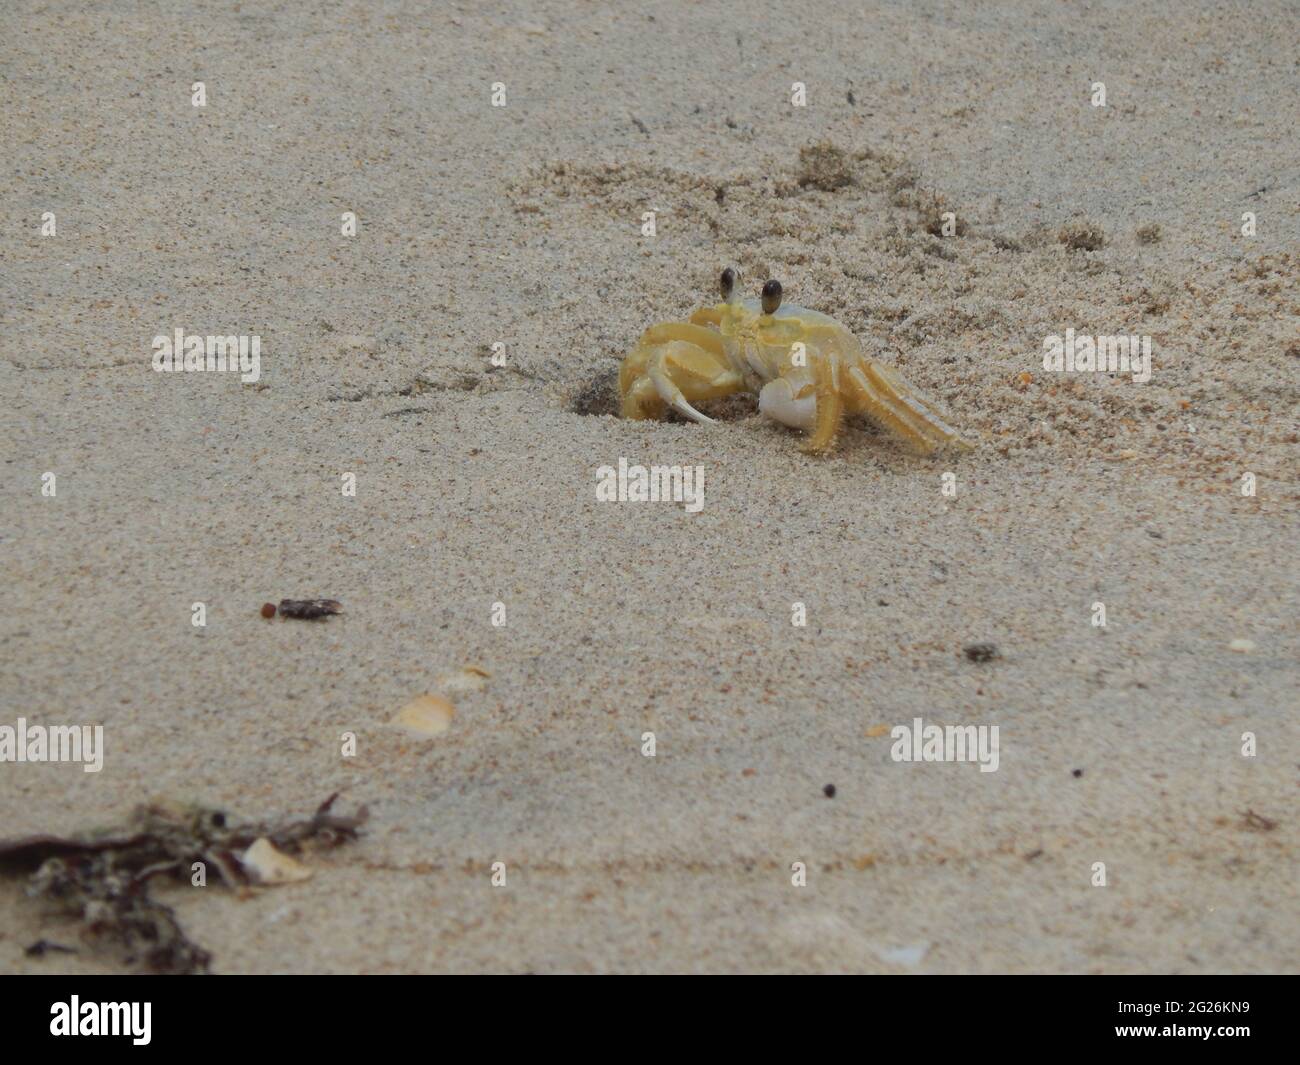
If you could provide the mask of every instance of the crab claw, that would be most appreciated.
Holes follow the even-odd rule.
[[[682,392],[665,373],[658,369],[651,369],[649,376],[661,399],[680,414],[696,422],[703,424],[717,424],[716,420],[700,412],[689,403]]]
[[[624,416],[638,419],[660,417],[666,405],[689,419],[702,424],[716,424],[715,420],[697,410],[692,403],[723,397],[740,390],[745,381],[730,368],[717,331],[689,323],[662,323],[647,330],[637,348],[626,358],[620,371],[620,386]]]
[[[759,395],[759,412],[767,418],[797,429],[810,430],[816,422],[816,392],[804,382],[799,382],[787,377],[774,379],[763,386]],[[797,391],[796,384],[801,386]]]

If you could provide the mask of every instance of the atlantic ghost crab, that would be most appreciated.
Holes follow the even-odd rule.
[[[911,450],[926,455],[947,447],[969,450],[972,446],[892,368],[868,356],[850,331],[834,319],[814,310],[783,303],[780,282],[766,281],[759,300],[739,299],[736,270],[729,268],[721,273],[721,302],[695,311],[686,322],[665,322],[649,327],[621,365],[619,384],[623,417],[633,419],[661,418],[669,408],[694,421],[713,425],[714,421],[692,405],[742,392],[758,395],[760,412],[770,419],[807,432],[803,450],[820,455],[832,450],[845,417],[863,414]]]

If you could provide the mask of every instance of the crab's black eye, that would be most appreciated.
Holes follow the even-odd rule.
[[[765,315],[773,315],[780,306],[782,299],[782,285],[774,279],[766,282],[762,290],[762,309]]]
[[[720,289],[722,297],[724,301],[729,299],[736,283],[737,277],[736,272],[733,268],[729,267],[723,270],[720,280]]]

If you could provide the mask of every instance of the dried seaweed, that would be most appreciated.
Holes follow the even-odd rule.
[[[48,953],[77,953],[77,949],[42,938],[24,948],[24,955],[31,957],[42,957]]]
[[[335,847],[355,839],[368,814],[364,806],[352,817],[331,812],[337,793],[322,803],[310,817],[279,822],[231,825],[225,812],[205,806],[156,803],[139,807],[123,829],[92,834],[84,838],[39,835],[0,841],[0,873],[30,873],[27,894],[56,902],[63,911],[79,918],[88,939],[114,943],[125,951],[127,963],[139,963],[153,971],[190,973],[207,971],[211,954],[189,939],[170,908],[150,897],[150,881],[159,876],[188,881],[195,862],[216,869],[226,886],[245,888],[251,880],[238,855],[264,836],[280,851],[295,852]]]
[[[281,599],[278,608],[281,616],[295,619],[310,620],[322,618],[341,613],[343,608],[339,601],[331,599],[297,600]]]

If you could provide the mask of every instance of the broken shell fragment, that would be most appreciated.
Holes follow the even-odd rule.
[[[437,684],[443,691],[452,692],[469,692],[483,690],[486,686],[490,674],[476,666],[470,665],[456,671],[441,674],[437,679]]]
[[[257,884],[274,885],[302,881],[312,876],[312,871],[292,857],[276,849],[267,837],[259,837],[239,858],[245,871]]]
[[[393,724],[398,725],[414,736],[425,738],[440,734],[449,728],[455,712],[453,704],[448,700],[440,696],[429,694],[423,694],[410,701],[401,709],[393,720]]]

